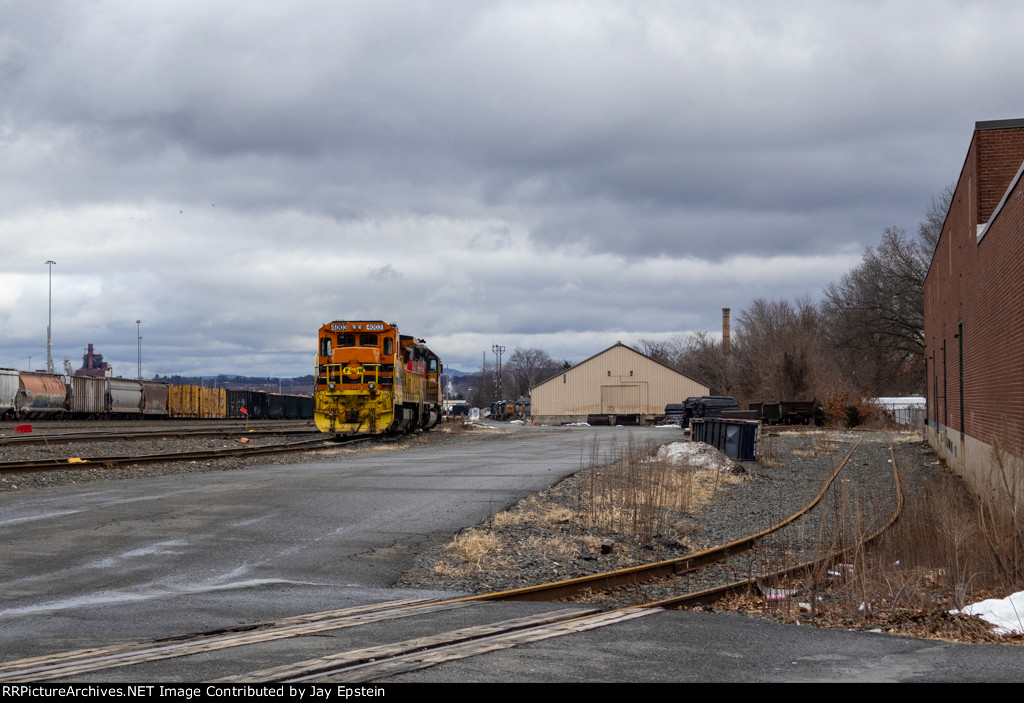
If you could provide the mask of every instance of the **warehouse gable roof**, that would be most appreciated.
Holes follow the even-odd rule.
[[[537,383],[533,388],[537,388],[563,375],[571,372],[583,366],[615,349],[620,347],[662,367],[686,379],[695,383],[700,382],[681,373],[672,367],[637,350],[619,341],[615,344],[568,368],[559,371],[555,374],[544,380]]]

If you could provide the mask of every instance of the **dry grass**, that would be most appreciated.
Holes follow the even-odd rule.
[[[612,443],[604,455],[613,459],[613,463],[602,466],[600,445],[596,440],[589,450],[590,465],[580,472],[578,502],[582,523],[591,529],[607,530],[645,540],[673,532],[680,516],[690,513],[714,498],[724,485],[743,481],[741,477],[716,469],[700,468],[686,461],[676,462],[655,456],[653,446],[637,443],[631,436],[625,446]]]
[[[551,560],[567,560],[575,558],[579,551],[578,547],[574,541],[567,540],[560,536],[534,536],[529,537],[523,544],[524,549],[537,553],[543,558]]]
[[[554,573],[567,564],[578,564],[582,557],[597,558],[606,539],[614,542],[614,555],[603,559],[623,558],[635,547],[645,546],[641,552],[649,559],[657,558],[658,544],[672,544],[677,550],[698,527],[687,516],[725,487],[744,480],[727,472],[656,459],[650,447],[631,440],[625,446],[595,444],[585,450],[580,473],[539,495],[528,497],[510,509],[494,514],[483,526],[464,531],[446,547],[446,554],[431,566],[436,575],[475,583],[487,573],[510,567],[516,558],[543,565]],[[615,461],[611,466],[599,466],[603,461]]]
[[[460,417],[454,417],[440,424],[439,427],[440,431],[450,434],[461,434],[476,429],[476,425]]]
[[[781,466],[783,462],[779,459],[778,433],[773,431],[766,431],[762,429],[759,440],[757,462],[764,466],[771,467],[776,467]]]
[[[456,537],[446,548],[450,555],[454,558],[454,562],[440,561],[434,564],[434,571],[441,575],[450,577],[463,575],[467,572],[472,572],[494,568],[497,560],[502,555],[502,541],[493,533],[474,528],[470,528]]]
[[[815,430],[803,433],[807,444],[802,448],[793,450],[793,454],[800,456],[823,456],[833,454],[842,445],[830,430]]]
[[[514,527],[526,524],[551,525],[570,522],[577,516],[573,511],[565,507],[548,503],[540,500],[535,496],[531,496],[509,510],[493,515],[490,520],[490,525],[497,527]]]
[[[851,496],[841,490],[830,498],[832,515],[826,530],[824,512],[816,549],[821,558],[847,548],[842,564],[823,564],[782,585],[802,590],[799,595],[779,601],[762,600],[760,608],[777,617],[842,627],[878,627],[915,636],[972,641],[1012,641],[1024,644],[1024,637],[1000,638],[986,636],[987,626],[980,626],[971,618],[950,616],[948,612],[986,598],[1005,596],[1024,588],[1024,526],[1012,486],[1020,487],[1020,461],[1005,454],[995,458],[996,480],[986,496],[972,494],[961,480],[947,469],[925,476],[910,468],[900,471],[903,485],[914,489],[898,522],[869,547],[857,546],[882,519],[871,510],[875,500],[870,494]],[[909,468],[916,464],[905,449],[897,450],[897,466]],[[779,550],[779,565],[785,565],[783,550]]]

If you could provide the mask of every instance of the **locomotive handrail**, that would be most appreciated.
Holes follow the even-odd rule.
[[[317,384],[324,385],[332,382],[339,385],[353,382],[343,380],[347,377],[359,376],[358,385],[364,385],[370,381],[379,385],[381,372],[381,368],[384,364],[373,362],[366,362],[350,361],[342,363],[321,364],[318,371]],[[367,382],[367,376],[371,376],[371,380]]]

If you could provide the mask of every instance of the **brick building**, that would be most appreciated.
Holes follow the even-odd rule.
[[[1024,186],[1021,182],[1024,169],[1024,119],[978,122],[924,283],[928,440],[941,456],[979,489],[1000,480],[994,447],[1011,453],[1002,464],[1015,463],[1019,469],[1024,453]]]

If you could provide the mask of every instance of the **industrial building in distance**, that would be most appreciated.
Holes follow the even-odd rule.
[[[534,424],[558,424],[572,422],[585,422],[589,415],[606,415],[615,416],[638,415],[641,421],[645,418],[664,414],[666,404],[682,402],[687,397],[709,395],[709,388],[628,346],[618,343],[534,386],[531,391],[531,413]]]

